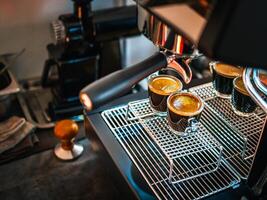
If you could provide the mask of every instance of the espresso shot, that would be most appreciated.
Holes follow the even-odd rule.
[[[232,92],[232,94],[231,101],[233,110],[237,115],[242,116],[248,116],[255,111],[255,110],[257,106],[255,102],[253,101],[245,87],[243,82],[242,77],[236,77],[233,82],[234,88]]]
[[[241,76],[242,76],[243,68],[230,65],[222,63],[214,62],[215,63],[210,63],[210,67],[212,72],[213,80],[213,86],[216,92],[217,96],[224,98],[230,98],[233,88],[233,82],[234,78]]]
[[[156,113],[165,112],[167,111],[167,99],[170,94],[174,92],[178,92],[181,91],[183,86],[181,81],[175,77],[168,75],[158,75],[160,76],[155,76],[149,79],[148,84],[148,91],[150,104],[153,109]]]
[[[167,102],[168,104],[168,112],[167,117],[168,123],[173,132],[178,135],[185,136],[192,132],[196,131],[199,120],[201,116],[201,113],[204,107],[204,104],[201,99],[197,96],[193,94],[185,92],[181,93],[177,93],[170,95]]]

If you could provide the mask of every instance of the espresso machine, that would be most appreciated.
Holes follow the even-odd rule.
[[[241,199],[243,194],[237,194],[240,188],[245,187],[253,194],[249,199],[257,198],[262,199],[266,198],[266,160],[267,146],[266,127],[267,99],[266,87],[259,78],[261,73],[265,73],[267,64],[264,55],[264,51],[258,43],[266,43],[267,26],[260,22],[267,17],[265,12],[266,2],[234,1],[210,0],[182,1],[178,0],[168,1],[146,0],[137,0],[137,16],[139,30],[158,47],[159,51],[142,62],[128,68],[117,71],[94,82],[85,87],[80,93],[80,100],[84,106],[85,128],[95,150],[105,149],[105,155],[110,161],[109,166],[114,166],[136,199],[142,199],[235,199]],[[197,95],[204,101],[205,107],[201,119],[201,127],[197,134],[186,138],[178,137],[170,133],[165,117],[155,117],[149,105],[146,92],[134,94],[118,98],[139,81],[160,69],[168,67],[176,70],[182,80],[189,85],[192,78],[189,63],[202,53],[213,60],[236,65],[244,66],[243,79],[245,86],[251,97],[258,105],[258,109],[249,117],[241,117],[232,112],[229,100],[217,97],[211,83],[199,84],[192,87],[187,86],[183,89]],[[181,39],[190,44],[196,49],[198,53],[180,52]]]

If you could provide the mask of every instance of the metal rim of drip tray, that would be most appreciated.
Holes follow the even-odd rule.
[[[251,119],[240,119],[235,123],[226,117],[230,113],[228,102],[217,98],[214,94],[211,83],[191,88],[190,91],[199,95],[205,102],[205,108],[202,115],[198,132],[193,135],[183,138],[170,133],[169,127],[167,126],[166,117],[161,117],[153,116],[152,110],[147,99],[131,102],[127,105],[121,106],[101,112],[101,115],[105,122],[140,172],[152,190],[159,199],[200,199],[228,188],[237,186],[241,180],[247,178],[251,169],[256,150],[261,136],[266,118],[266,115],[261,112],[255,113]],[[250,123],[255,123],[258,128],[253,126],[250,133],[243,125],[250,126]],[[220,108],[217,103],[225,105]]]

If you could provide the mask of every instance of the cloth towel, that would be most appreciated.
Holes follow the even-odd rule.
[[[4,141],[5,140],[15,133],[17,131],[25,124],[26,120],[24,118],[16,117],[18,116],[13,116],[4,122],[0,123],[0,142]]]
[[[0,123],[0,154],[8,150],[13,148],[18,144],[26,137],[34,132],[35,128],[36,127],[32,124],[28,122],[23,118],[22,118],[15,116],[14,116],[5,121]]]

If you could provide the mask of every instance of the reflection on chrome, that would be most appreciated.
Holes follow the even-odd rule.
[[[243,80],[246,88],[254,101],[263,109],[266,114],[267,112],[267,103],[266,101],[258,91],[259,89],[257,85],[254,81],[259,81],[256,75],[256,78],[253,82],[253,78],[252,80],[251,77],[253,74],[253,70],[251,68],[246,68],[244,71],[243,76]],[[254,70],[258,70],[256,69],[255,69]],[[266,95],[265,96],[266,98]]]
[[[153,15],[150,14],[139,6],[138,13],[138,22],[139,30],[149,39],[157,46],[161,49],[177,54],[182,54],[184,49],[185,41],[182,37],[181,35],[177,34],[174,30],[169,27],[163,22],[158,19]]]
[[[258,69],[254,69],[253,72],[253,79],[255,83],[255,84],[262,93],[264,93],[264,95],[267,95],[267,87],[263,84],[262,83],[260,79],[260,70]]]

